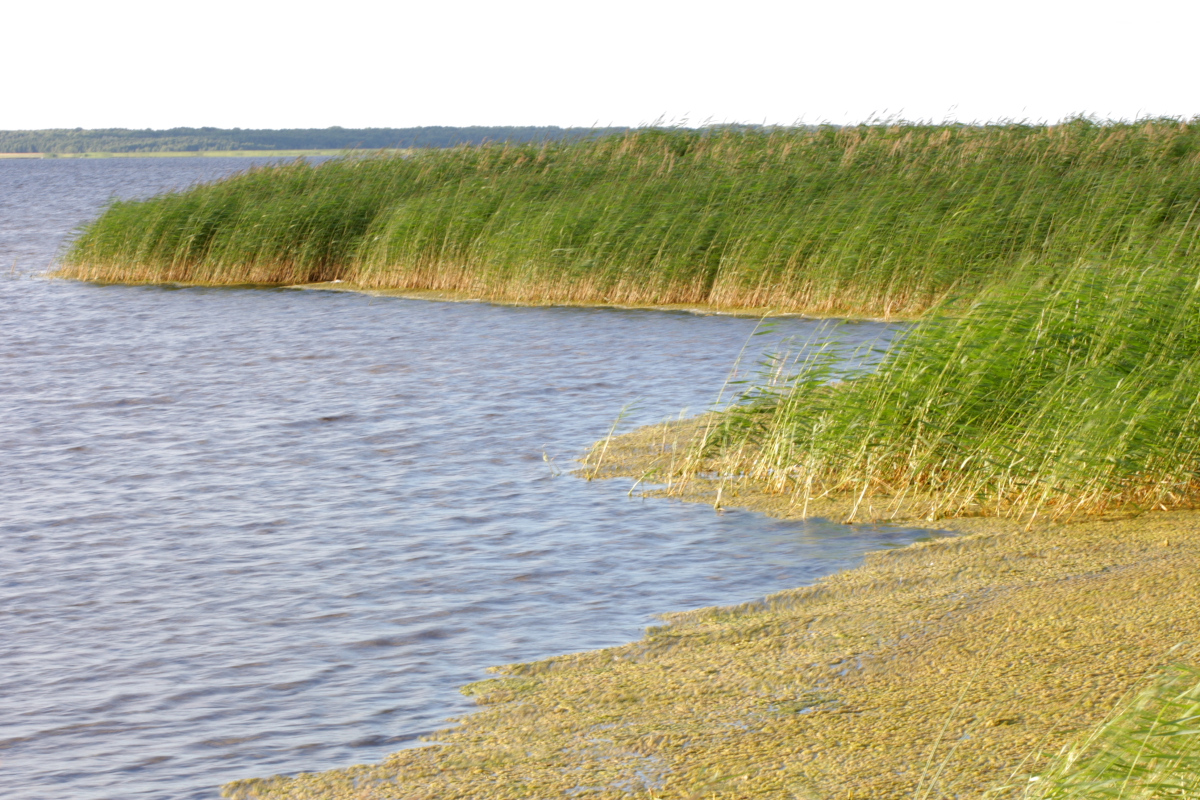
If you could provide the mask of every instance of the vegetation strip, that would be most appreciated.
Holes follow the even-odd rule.
[[[882,126],[783,130],[638,131],[590,140],[426,150],[411,158],[380,156],[270,167],[150,200],[115,203],[79,237],[60,274],[97,281],[233,284],[300,284],[339,280],[365,288],[446,291],[519,302],[601,302],[642,305],[683,304],[887,318],[915,317],[948,297],[963,300],[1024,270],[1051,276],[1079,262],[1186,257],[1200,188],[1200,126],[1170,121],[1100,126],[1081,120],[1058,126]]]
[[[1190,231],[1177,241],[1180,259],[1123,254],[1102,265],[1083,261],[1052,276],[1031,272],[985,292],[965,312],[934,315],[894,342],[878,370],[834,383],[836,363],[828,353],[809,354],[801,364],[779,364],[710,427],[689,458],[675,460],[674,482],[699,472],[720,474],[731,482],[761,482],[802,508],[827,497],[855,498],[848,519],[874,514],[887,518],[991,514],[1029,520],[1046,515],[1061,520],[1108,511],[1195,507],[1200,497],[1200,290]]]

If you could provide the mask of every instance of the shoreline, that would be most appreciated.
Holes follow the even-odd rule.
[[[540,303],[454,291],[365,287],[342,281],[305,284],[262,284],[258,283],[228,284],[198,283],[175,281],[112,281],[83,279],[59,274],[59,269],[46,272],[48,278],[77,281],[102,286],[156,286],[176,288],[217,288],[240,289],[249,288],[339,292],[440,302],[475,303],[533,308],[589,308],[692,313],[698,315],[725,316],[748,318],[786,317],[815,320],[842,320],[852,323],[862,322],[899,323],[916,321],[917,316],[894,315],[886,317],[849,315],[844,313],[824,315],[794,311],[780,311],[766,307],[755,308],[718,306],[703,304],[633,304],[629,303],[550,301]]]
[[[21,159],[25,158],[42,159],[117,158],[163,158],[186,157],[220,157],[224,158],[243,157],[298,157],[321,156],[342,156],[351,153],[408,153],[410,149],[398,149],[393,148],[381,150],[341,150],[335,149],[313,150],[237,150],[215,151],[151,151],[109,152],[103,151],[71,153],[0,153],[0,159]]]
[[[814,800],[960,796],[1018,797],[1052,756],[1099,724],[1120,701],[1200,639],[1200,591],[1193,566],[1200,561],[1200,511],[1176,511],[1033,526],[999,518],[969,517],[936,522],[959,536],[868,555],[862,566],[756,602],[671,614],[641,640],[613,648],[496,668],[497,678],[464,687],[483,707],[425,747],[397,752],[376,765],[234,782],[224,789],[229,798],[270,800],[349,797],[474,798],[560,797],[592,786],[591,797],[656,797],[775,797]],[[590,477],[643,476],[649,464],[669,453],[670,430],[654,426],[611,439]],[[797,511],[786,498],[744,487],[699,483],[683,500],[749,508],[776,516],[841,516],[849,506],[839,501]],[[480,302],[496,300],[312,283],[291,288]]]
[[[704,304],[630,304],[626,303],[550,301],[538,303],[500,298],[482,297],[465,292],[438,290],[393,289],[364,287],[342,282],[327,282],[323,283],[289,285],[280,288],[313,291],[347,292],[375,296],[445,302],[473,302],[497,305],[536,308],[604,308],[622,310],[644,310],[691,313],[698,315],[729,316],[747,318],[790,317],[816,320],[833,319],[843,319],[854,322],[895,322],[908,320],[896,318],[852,317],[843,315],[819,316],[799,312],[779,311],[768,308],[723,307]]]
[[[1053,756],[1101,723],[1118,704],[1169,663],[1195,655],[1200,636],[1200,583],[1194,577],[1200,559],[1200,511],[1174,511],[1033,525],[985,517],[939,520],[937,527],[960,534],[867,555],[862,565],[755,602],[669,614],[640,640],[618,647],[493,668],[498,677],[464,687],[482,706],[425,747],[397,752],[380,763],[286,777],[237,781],[225,787],[226,796],[243,800],[319,798],[499,798],[560,797],[581,792],[596,798],[772,797],[835,800],[963,796],[1020,797]],[[698,492],[687,500],[712,503],[713,492]],[[623,474],[617,458],[600,476]],[[763,509],[775,516],[789,516],[782,505]],[[727,505],[756,507],[726,495]]]
[[[351,797],[472,798],[561,797],[583,786],[597,787],[590,797],[645,797],[789,797],[866,800],[911,797],[924,786],[932,797],[993,795],[1016,798],[1053,755],[1101,722],[1118,702],[1173,659],[1172,649],[1200,635],[1194,565],[1200,557],[1200,513],[1169,512],[1138,520],[1100,521],[1021,532],[996,521],[960,520],[948,526],[964,535],[867,555],[864,565],[754,603],[673,614],[639,641],[618,647],[494,669],[499,677],[463,688],[484,707],[424,748],[400,751],[380,763],[287,777],[239,781],[225,787],[226,796],[238,799]],[[1149,588],[1157,589],[1154,604],[1144,598]]]

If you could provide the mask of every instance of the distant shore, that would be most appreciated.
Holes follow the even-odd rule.
[[[352,151],[332,149],[325,150],[251,150],[199,151],[163,151],[117,152],[49,153],[0,153],[0,159],[30,159],[93,158],[163,158],[186,157],[290,157],[335,156],[344,155]],[[397,153],[408,151],[399,149],[386,149],[384,150],[371,150],[372,153],[378,152]]]

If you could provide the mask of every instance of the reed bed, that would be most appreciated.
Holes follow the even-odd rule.
[[[1170,120],[1100,125],[1081,119],[1057,126],[881,124],[847,128],[642,130],[584,141],[452,148],[405,157],[380,155],[258,168],[219,182],[145,200],[114,203],[81,233],[64,259],[61,276],[97,281],[223,284],[303,284],[339,280],[364,288],[452,292],[480,298],[536,303],[682,304],[886,318],[915,317],[948,297],[963,300],[1035,263],[1043,273],[1171,238],[1200,199],[1200,125]]]
[[[814,356],[797,373],[789,367],[744,394],[675,473],[716,473],[725,483],[747,477],[793,498],[803,513],[814,499],[849,497],[849,515],[936,517],[986,513],[1025,518],[1194,505],[1200,485],[1200,294],[1196,266],[1200,202],[1200,122],[1153,120],[1132,124],[1098,124],[1081,118],[1058,126],[869,125],[851,128],[643,130],[585,141],[464,147],[400,157],[385,154],[253,169],[228,179],[145,200],[114,203],[76,238],[59,274],[96,281],[287,285],[342,281],[352,287],[440,292],[528,303],[676,304],[887,318],[925,316],[885,357],[878,372],[832,386],[834,351]]]
[[[962,314],[932,314],[893,345],[876,372],[840,382],[832,381],[833,359],[820,351],[807,357],[794,373],[758,382],[715,422],[676,473],[714,472],[733,480],[748,478],[791,496],[797,509],[828,496],[849,499],[851,520],[869,505],[875,518],[991,514],[1032,520],[1039,514],[1068,519],[1077,514],[1195,506],[1200,479],[1200,277],[1191,263],[1195,231],[1190,226],[1174,241],[1123,254],[1104,264],[1082,261],[1051,277],[1033,270],[985,292]]]

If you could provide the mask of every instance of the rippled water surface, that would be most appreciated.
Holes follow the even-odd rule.
[[[749,600],[853,564],[864,551],[911,540],[918,531],[775,521],[754,514],[627,497],[628,482],[586,482],[555,471],[605,433],[623,405],[636,401],[629,422],[649,422],[712,402],[756,323],[751,320],[659,312],[511,307],[286,290],[178,289],[87,285],[37,278],[67,233],[113,196],[143,195],[245,167],[233,159],[121,159],[0,162],[0,322],[0,683],[0,780],[7,798],[213,798],[225,780],[374,761],[472,707],[456,687],[484,676],[485,666],[622,643],[637,637],[657,612]],[[807,337],[816,323],[794,320],[753,341],[756,352],[785,336]],[[881,326],[862,324],[837,329],[852,342],[888,334]]]

